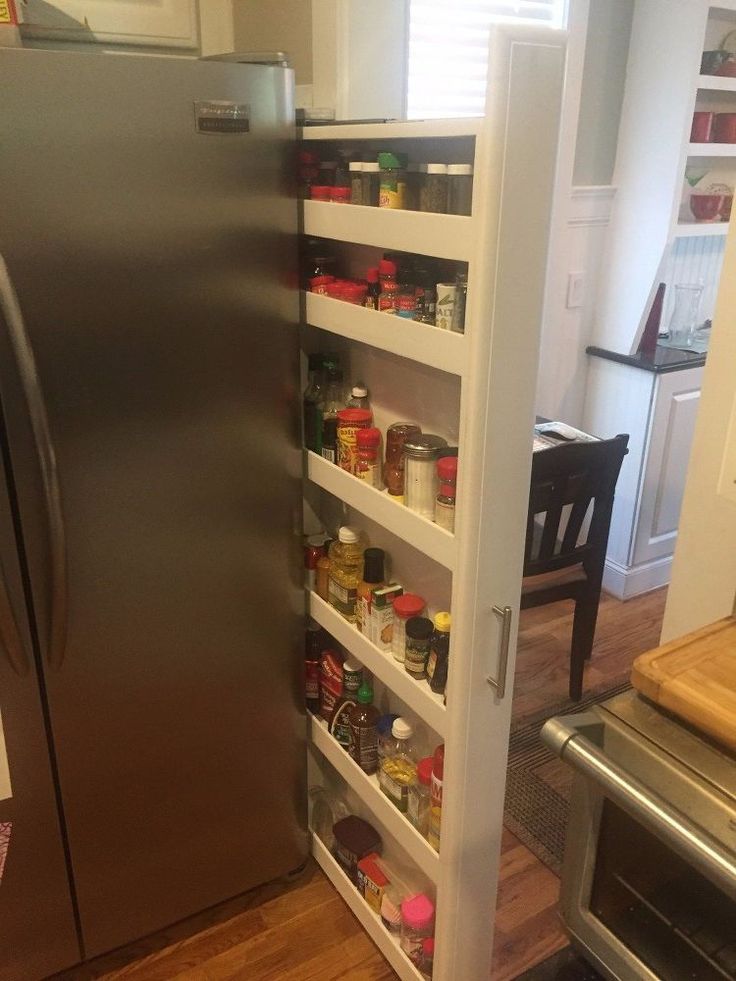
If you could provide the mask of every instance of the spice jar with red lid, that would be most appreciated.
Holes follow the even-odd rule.
[[[350,204],[351,200],[351,188],[348,186],[335,186],[330,189],[331,193],[330,200],[334,203]]]
[[[441,527],[454,534],[455,517],[456,489],[458,458],[453,456],[446,456],[438,459],[436,465],[439,482],[439,491],[435,504],[435,522]]]
[[[331,201],[331,193],[334,189],[330,186],[312,184],[310,190],[311,199],[319,201]]]
[[[406,622],[413,617],[421,617],[425,609],[426,601],[416,594],[406,593],[394,599],[393,604],[394,616],[392,638],[392,654],[395,660],[403,663],[405,659],[406,633]]]
[[[404,445],[407,440],[421,435],[421,428],[414,424],[403,422],[397,422],[389,426],[386,435],[385,466],[384,464],[383,479],[390,496],[400,503],[403,503],[404,487],[404,464],[403,455]]]
[[[340,467],[355,476],[357,463],[357,434],[359,430],[369,429],[372,423],[372,413],[369,409],[345,408],[337,412],[337,462]]]
[[[364,481],[370,486],[380,489],[381,481],[380,449],[381,435],[380,430],[374,427],[358,430],[356,439],[357,443],[357,454],[355,474],[358,478]]]

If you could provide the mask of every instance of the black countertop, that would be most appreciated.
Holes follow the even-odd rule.
[[[589,355],[624,364],[654,373],[666,373],[704,366],[707,354],[683,351],[657,345],[654,355],[639,354],[629,355],[594,346],[588,346],[585,351]]]

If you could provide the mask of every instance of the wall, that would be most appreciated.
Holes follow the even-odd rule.
[[[313,79],[312,14],[312,0],[232,0],[235,51],[284,51],[289,55],[291,64],[295,71],[296,85],[310,85]],[[199,0],[204,5],[211,0]]]
[[[736,404],[736,377],[733,367],[736,362],[736,233],[732,222],[727,245],[708,358],[705,369],[701,402],[691,454],[672,575],[661,638],[665,642],[732,613],[736,591],[736,502],[732,488],[736,474],[723,467],[724,454],[728,448],[733,455],[736,432],[733,415]],[[730,488],[730,499],[718,492],[723,470],[724,483]]]
[[[634,0],[590,0],[585,59],[574,171],[574,184],[579,185],[599,185],[610,184],[613,178],[618,131],[625,81]]]

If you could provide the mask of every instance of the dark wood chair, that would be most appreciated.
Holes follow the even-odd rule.
[[[533,460],[525,548],[521,609],[527,609],[567,599],[575,601],[571,648],[569,692],[572,700],[581,699],[584,662],[590,657],[594,639],[615,488],[623,460],[628,451],[628,435],[619,435],[612,439],[590,442],[572,442],[534,452]]]

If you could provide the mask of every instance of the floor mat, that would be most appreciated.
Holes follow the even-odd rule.
[[[631,684],[626,680],[613,687],[593,692],[576,703],[569,700],[528,719],[519,721],[512,730],[510,740],[504,818],[505,826],[524,843],[542,862],[559,875],[561,870],[572,780],[572,771],[540,741],[540,732],[547,719],[555,716],[581,712],[629,689]]]

